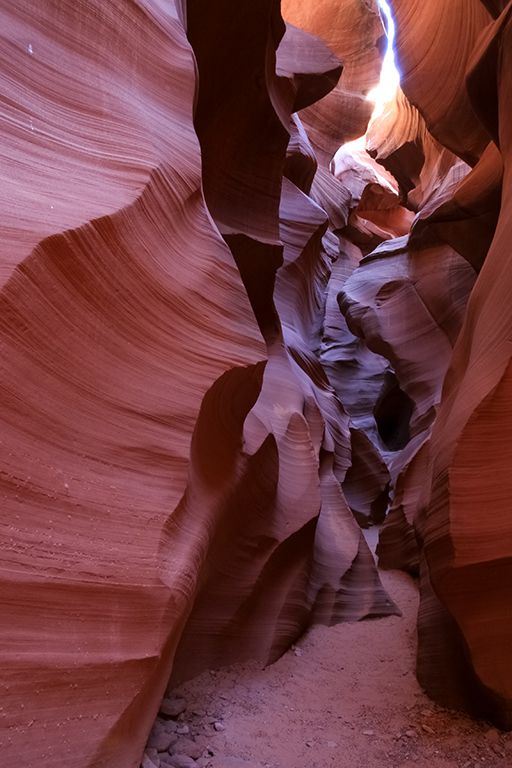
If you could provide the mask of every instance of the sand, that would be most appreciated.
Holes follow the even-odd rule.
[[[399,571],[380,571],[382,582],[402,611],[403,616],[369,620],[332,627],[314,626],[276,663],[264,669],[254,663],[238,664],[219,670],[210,670],[180,686],[176,691],[187,700],[187,711],[181,716],[190,726],[191,734],[209,748],[207,764],[214,768],[242,767],[289,768],[409,768],[413,766],[433,768],[474,768],[484,766],[503,768],[512,766],[512,736],[499,732],[488,723],[475,721],[461,713],[446,710],[432,702],[421,689],[414,674],[416,638],[415,626],[418,597],[417,580]],[[374,528],[369,534],[370,543],[375,543],[377,532]],[[212,718],[225,730],[216,731]]]

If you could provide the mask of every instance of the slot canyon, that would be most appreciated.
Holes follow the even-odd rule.
[[[512,0],[389,0],[389,9],[373,0],[0,0],[1,143],[0,296],[0,495],[1,501],[0,766],[22,768],[222,768],[261,765],[284,768],[511,766],[512,760],[512,590],[512,242],[512,216],[507,212],[512,154]],[[381,651],[399,664],[402,648],[393,644],[404,606],[389,586],[396,571],[419,600],[407,629],[417,646],[401,672],[422,696],[424,738],[434,735],[436,713],[453,712],[487,733],[494,750],[476,760],[437,763],[433,758],[316,759],[309,740],[310,762],[209,755],[199,737],[183,760],[146,744],[190,734],[180,696],[195,696],[196,714],[214,734],[226,729],[199,699],[197,680],[221,691],[220,670],[231,666],[257,677],[294,659],[305,668],[301,699],[315,678],[305,656],[317,627],[336,676],[346,651],[360,652],[373,632],[384,632]],[[376,94],[393,29],[399,82],[380,99]],[[347,626],[338,650],[329,647],[329,633]],[[384,718],[394,699],[391,687],[381,702]],[[343,705],[333,692],[325,719]],[[405,725],[399,738],[412,745],[415,732]],[[374,725],[362,725],[362,741],[374,738]]]

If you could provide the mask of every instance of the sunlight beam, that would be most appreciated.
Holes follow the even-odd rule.
[[[387,0],[377,0],[381,13],[385,18],[384,29],[388,42],[382,66],[379,84],[367,94],[366,99],[374,102],[375,106],[368,125],[367,133],[373,121],[383,114],[385,104],[393,100],[400,82],[400,76],[396,66],[393,44],[395,35],[395,24]],[[354,140],[345,144],[340,149],[364,150],[366,145],[366,134]]]
[[[400,81],[400,77],[395,62],[394,48],[395,26],[387,0],[377,0],[380,8],[386,20],[386,34],[388,39],[388,43],[382,67],[380,81],[378,86],[368,93],[367,99],[375,102],[375,108],[371,120],[373,120],[380,116],[383,112],[385,103],[393,99]]]

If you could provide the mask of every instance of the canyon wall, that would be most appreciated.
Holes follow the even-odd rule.
[[[204,669],[251,657],[270,664],[313,622],[331,624],[398,612],[382,587],[361,528],[384,521],[378,551],[381,565],[421,573],[418,679],[435,699],[512,727],[512,680],[510,676],[512,532],[509,516],[508,438],[510,338],[508,259],[510,4],[393,0],[402,88],[369,127],[365,149],[339,145],[364,134],[373,109],[366,95],[377,82],[386,41],[374,0],[251,0],[235,8],[226,0],[170,0],[90,0],[73,5],[32,1],[0,4],[4,97],[0,106],[3,154],[0,276],[2,573],[1,754],[18,767],[136,768],[164,690]]]
[[[420,680],[439,698],[463,705],[508,729],[512,728],[512,681],[509,650],[512,637],[512,602],[510,592],[512,573],[512,530],[509,511],[510,493],[508,418],[510,410],[510,307],[507,264],[510,246],[510,227],[507,203],[510,186],[508,169],[510,149],[510,55],[512,36],[511,5],[482,31],[469,66],[467,88],[472,106],[493,142],[492,155],[496,158],[498,147],[503,167],[501,205],[494,234],[469,301],[465,321],[454,349],[433,434],[429,472],[432,480],[431,493],[419,503],[418,525],[435,599],[425,598],[419,625],[420,636],[419,663]],[[438,630],[447,637],[443,649],[431,640]],[[495,195],[497,172],[488,178],[487,189]],[[451,667],[452,657],[459,656],[459,663]],[[479,226],[490,225],[482,219]]]
[[[360,263],[337,297],[350,329],[392,364],[401,396],[403,450],[392,459],[391,474],[397,478],[392,504],[381,534],[378,552],[382,567],[401,567],[420,575],[421,598],[418,622],[418,679],[430,695],[446,706],[464,708],[509,730],[512,726],[512,682],[508,648],[512,639],[512,602],[509,595],[512,572],[512,529],[509,512],[508,383],[510,362],[509,293],[508,283],[509,217],[507,212],[509,108],[508,59],[512,6],[499,3],[414,3],[392,0],[397,27],[396,54],[402,77],[395,103],[371,125],[367,141],[368,152],[396,176],[405,204],[417,212],[409,238],[383,243]]]
[[[340,486],[351,464],[351,422],[315,356],[323,321],[323,300],[334,252],[325,249],[326,213],[308,196],[316,160],[297,113],[335,88],[343,66],[323,41],[282,21],[278,2],[251,2],[233,14],[232,4],[218,0],[206,16],[200,4],[87,0],[72,7],[47,1],[2,6],[2,67],[5,89],[1,110],[4,156],[0,336],[2,348],[2,629],[2,761],[24,766],[136,767],[166,685],[202,669],[245,657],[271,662],[313,621],[330,623],[398,612],[380,584],[374,562]]]

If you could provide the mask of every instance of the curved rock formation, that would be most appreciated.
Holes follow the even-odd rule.
[[[420,551],[414,530],[414,522],[420,497],[424,486],[429,455],[429,436],[420,435],[412,440],[396,459],[401,467],[394,467],[393,475],[400,468],[393,494],[393,500],[380,532],[376,553],[378,557],[379,567],[389,569],[400,569],[419,576]]]
[[[170,671],[172,646],[189,606],[194,561],[189,558],[197,537],[189,528],[184,548],[175,552],[172,590],[161,581],[158,544],[164,522],[185,491],[191,435],[204,393],[228,368],[256,363],[265,352],[240,275],[204,204],[201,189],[201,156],[192,121],[195,81],[193,55],[174,5],[90,2],[58,9],[50,1],[3,9],[2,32],[11,99],[2,102],[7,180],[2,199],[16,221],[4,220],[2,254],[5,282],[0,297],[0,342],[2,349],[2,597],[4,618],[2,625],[2,761],[19,765],[136,766]]]
[[[20,766],[69,764],[91,768],[136,766],[175,659],[176,678],[205,666],[250,656],[272,661],[312,621],[334,622],[397,611],[379,583],[373,560],[339,486],[350,464],[349,421],[316,359],[330,259],[320,247],[327,217],[306,195],[314,160],[298,120],[290,115],[332,89],[342,67],[323,42],[282,23],[277,2],[253,3],[233,14],[233,4],[218,0],[205,16],[202,3],[92,1],[58,10],[51,1],[1,11],[9,90],[3,109],[8,182],[2,192],[5,208],[0,327],[2,354],[2,598],[9,621],[2,625],[2,759]]]
[[[358,203],[349,215],[347,225],[343,230],[343,234],[361,248],[362,253],[366,255],[377,247],[381,242],[402,237],[408,234],[414,214],[403,206],[398,195],[393,191],[377,183],[370,183],[365,186]]]
[[[465,80],[469,60],[478,37],[492,18],[480,0],[455,0],[447,4],[440,0],[417,1],[403,0],[389,0],[396,24],[396,49],[397,65],[401,74],[401,86],[410,103],[420,111],[432,136],[445,147],[471,165],[475,164],[488,143],[488,136],[471,107],[465,86]]]
[[[283,17],[293,24],[324,40],[344,65],[340,80],[329,96],[303,112],[301,116],[320,163],[327,166],[339,146],[364,134],[373,109],[373,103],[366,100],[366,96],[379,82],[385,38],[376,0],[361,3],[357,0],[323,0],[313,3],[308,0],[282,0],[281,5]]]
[[[331,162],[340,145],[364,135],[375,105],[365,97],[378,83],[383,54],[385,38],[376,0],[361,3],[357,0],[323,0],[314,4],[307,0],[283,0],[282,5],[283,16],[290,22],[323,39],[343,62],[343,71],[338,83],[328,96],[301,111],[300,118],[313,148],[319,165],[310,196],[329,214],[330,229],[341,229],[346,225],[350,207],[350,190],[336,179],[330,171]]]
[[[315,356],[323,315],[323,297],[331,262],[321,247],[327,224],[326,214],[305,194],[311,178],[311,151],[298,119],[291,117],[291,110],[304,101],[301,89],[312,95],[316,80],[292,71],[304,67],[307,43],[317,68],[322,63],[328,72],[332,62],[323,43],[288,25],[277,52],[277,78],[269,91],[286,96],[298,82],[295,98],[280,103],[279,119],[288,126],[293,141],[284,170],[304,187],[304,192],[287,178],[282,180],[279,219],[282,265],[277,260],[279,245],[269,245],[251,231],[254,207],[242,209],[235,230],[224,235],[238,264],[269,350],[259,396],[245,417],[238,438],[232,442],[239,465],[223,475],[216,492],[202,486],[193,453],[189,488],[182,502],[184,510],[201,498],[218,530],[211,543],[192,609],[178,646],[171,685],[203,668],[250,657],[272,662],[311,621],[334,622],[396,611],[379,584],[362,532],[350,512],[339,486],[350,463],[350,438],[347,418]],[[197,422],[197,441],[210,440],[211,424]],[[209,123],[196,125],[205,157],[212,150],[203,139],[203,129],[208,137]],[[206,198],[213,212],[218,188],[205,184]],[[276,154],[276,160],[267,173],[280,174],[285,154]],[[198,57],[199,67],[212,68],[206,54]],[[236,172],[227,177],[236,200]],[[226,47],[226,56],[232,57],[237,43],[243,49],[243,40]],[[228,2],[219,4],[219,13],[231,13]],[[302,62],[293,61],[299,39]],[[198,47],[207,39],[196,30]],[[208,23],[202,14],[192,23]],[[219,129],[219,114],[210,114]],[[167,548],[172,558],[173,535]],[[323,79],[317,76],[316,83],[322,88]]]
[[[436,195],[435,199],[421,212],[411,234],[410,244],[414,249],[447,243],[461,255],[479,272],[486,257],[495,233],[501,205],[503,166],[501,155],[494,142],[490,142],[476,166],[463,180],[457,180],[446,188],[443,195]]]
[[[396,444],[388,442],[390,448],[404,447],[408,439],[427,429],[434,420],[444,378],[462,321],[467,300],[476,276],[469,264],[448,246],[421,251],[408,251],[407,238],[385,242],[372,254],[364,259],[345,284],[337,300],[352,332],[364,339],[369,349],[389,360],[395,372],[402,397],[396,401],[397,415],[404,414],[407,408],[405,397],[411,404],[407,438]]]
[[[2,759],[19,767],[72,765],[78,768],[135,768],[165,687],[202,669],[250,657],[270,663],[312,622],[332,623],[397,612],[383,589],[360,527],[382,521],[392,488],[395,496],[378,547],[382,566],[421,570],[418,675],[428,691],[444,704],[462,706],[512,729],[511,606],[510,448],[506,437],[512,387],[509,232],[512,5],[499,0],[393,1],[403,90],[369,132],[370,156],[345,148],[332,161],[339,144],[365,132],[372,108],[365,95],[376,83],[385,40],[374,0],[282,0],[265,0],[243,3],[191,0],[86,0],[75,5],[31,0],[0,9],[3,168],[0,273],[2,565]]]
[[[490,29],[480,48],[480,62],[474,69],[471,93],[480,115],[487,115],[486,124],[493,135],[497,125],[504,166],[502,204],[495,235],[469,302],[466,320],[455,348],[432,440],[432,496],[419,522],[432,586],[442,605],[429,615],[424,611],[420,650],[421,681],[438,699],[458,703],[491,718],[505,728],[512,729],[512,683],[509,653],[512,623],[510,586],[511,582],[512,542],[509,509],[510,492],[509,443],[506,426],[510,410],[511,375],[510,346],[511,331],[509,270],[507,265],[510,246],[510,225],[507,210],[511,190],[509,169],[511,84],[509,75],[512,46],[511,4]],[[442,627],[444,644],[433,648],[427,642],[437,626]],[[464,663],[463,671],[450,672],[450,661],[457,652]],[[497,112],[489,111],[489,94],[494,92]],[[441,684],[439,669],[445,674]]]
[[[487,9],[493,18],[498,18],[501,12],[506,8],[507,4],[507,0],[481,0],[484,5]]]
[[[415,211],[421,210],[433,197],[437,197],[440,189],[446,181],[456,163],[459,167],[459,180],[464,174],[463,167],[468,172],[470,168],[433,138],[427,129],[425,122],[418,110],[410,104],[399,85],[395,98],[386,104],[383,114],[371,121],[366,138],[366,151],[394,176],[399,186],[404,205]]]
[[[363,528],[382,523],[386,515],[389,503],[391,478],[387,465],[378,449],[363,430],[351,428],[351,465],[345,476],[342,486],[344,495],[356,519]]]

